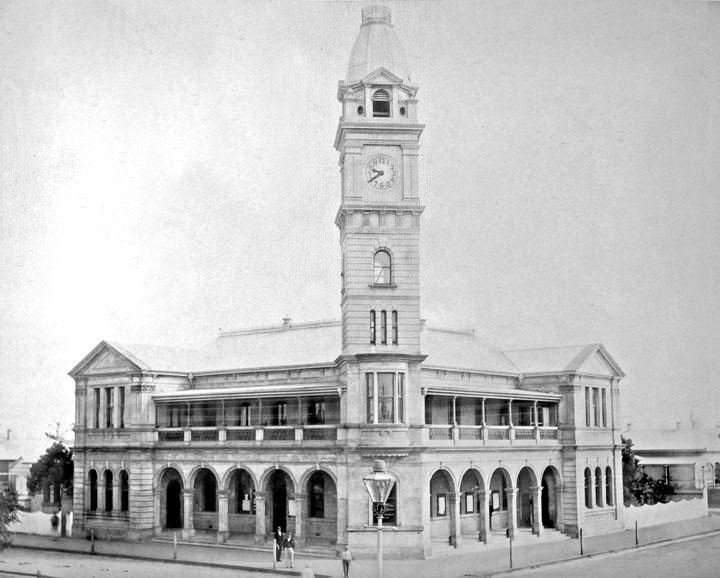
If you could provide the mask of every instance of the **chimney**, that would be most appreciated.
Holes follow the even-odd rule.
[[[11,439],[11,434],[12,430],[11,429],[7,429],[6,435],[6,439],[9,440]]]
[[[292,321],[290,317],[287,316],[282,318],[282,328],[285,329],[289,329],[291,326],[291,321]]]

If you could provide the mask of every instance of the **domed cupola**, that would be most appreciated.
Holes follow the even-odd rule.
[[[352,84],[363,79],[369,74],[383,68],[408,84],[411,82],[410,73],[405,55],[391,23],[391,15],[389,7],[377,5],[372,5],[362,9],[362,24],[357,38],[353,47],[346,77],[346,84]]]
[[[356,40],[353,47],[346,77],[338,86],[338,100],[344,104],[342,121],[416,122],[416,97],[417,87],[411,83],[406,57],[391,23],[391,13],[389,7],[378,5],[371,5],[362,9],[362,23]]]

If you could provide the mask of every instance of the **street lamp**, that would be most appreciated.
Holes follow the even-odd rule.
[[[393,487],[395,482],[394,478],[387,473],[384,460],[375,460],[373,464],[373,472],[369,475],[363,478],[363,482],[373,504],[378,523],[377,528],[378,570],[377,574],[378,578],[382,578],[383,574],[383,565],[382,561],[383,555],[382,532],[382,527],[385,504]]]

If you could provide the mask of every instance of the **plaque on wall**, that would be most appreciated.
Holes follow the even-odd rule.
[[[466,513],[474,513],[474,494],[472,493],[466,493],[465,496],[465,507]]]
[[[445,494],[437,494],[437,516],[445,516],[447,512],[446,507],[446,498]]]
[[[294,499],[289,499],[288,502],[288,516],[291,517],[295,517],[296,515],[296,503]]]

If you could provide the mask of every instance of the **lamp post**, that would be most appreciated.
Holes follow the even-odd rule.
[[[384,460],[376,460],[373,464],[373,472],[369,475],[363,478],[363,482],[373,504],[378,523],[377,528],[378,567],[377,578],[383,578],[383,546],[382,539],[383,519],[385,504],[395,482],[393,477],[387,473]]]

